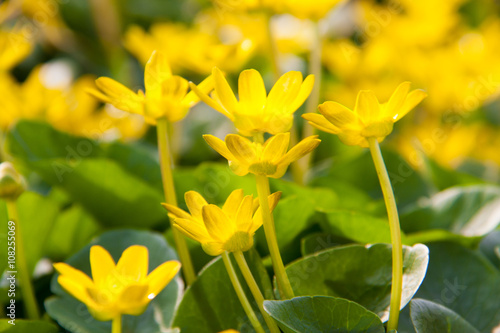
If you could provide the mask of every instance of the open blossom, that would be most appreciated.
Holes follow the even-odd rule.
[[[98,320],[105,321],[112,320],[124,314],[133,315],[140,315],[145,311],[150,301],[156,297],[175,276],[179,270],[181,265],[178,261],[168,261],[162,264],[148,274],[148,250],[145,246],[134,245],[127,248],[116,265],[110,254],[102,247],[97,245],[90,248],[90,263],[92,274],[92,279],[81,271],[76,269],[65,263],[57,263],[53,265],[59,273],[58,282],[71,295],[86,305],[92,316]]]
[[[256,231],[262,224],[262,215],[257,200],[254,200],[252,195],[243,196],[243,190],[239,189],[232,192],[224,204],[222,208],[212,204],[208,204],[204,198],[197,192],[193,191],[186,192],[185,198],[190,214],[170,204],[163,204],[165,208],[169,211],[169,216],[173,219],[174,227],[179,230],[187,236],[201,243],[204,250],[207,254],[215,256],[225,252],[248,251],[253,245],[253,237]],[[269,204],[271,211],[275,208],[282,192],[277,192],[269,196]]]
[[[211,135],[204,135],[204,138],[211,147],[228,160],[231,170],[239,176],[243,176],[249,173],[275,178],[281,178],[285,173],[290,164],[313,150],[319,145],[320,141],[316,136],[307,137],[292,148],[288,150],[290,139],[290,132],[278,134],[270,138],[263,144],[253,142],[246,138],[235,134],[226,135],[225,142]]]
[[[404,82],[398,86],[390,98],[388,102],[380,104],[373,91],[369,90],[359,91],[354,111],[336,102],[328,101],[319,106],[320,114],[309,113],[302,116],[304,119],[308,120],[310,124],[323,131],[337,135],[344,144],[365,147],[369,146],[367,138],[374,137],[380,142],[388,135],[392,132],[394,123],[403,117],[424,99],[428,95],[422,90],[418,90],[409,91],[411,82]]]
[[[156,119],[165,117],[171,122],[175,122],[184,118],[191,107],[198,103],[199,99],[196,94],[192,91],[188,93],[189,86],[188,81],[181,77],[176,75],[172,75],[167,56],[160,52],[154,51],[145,67],[144,81],[145,83],[145,93],[140,90],[136,93],[121,84],[110,78],[102,77],[96,80],[96,84],[102,92],[95,90],[89,92],[104,102],[109,103],[122,110],[144,116],[147,121],[152,124],[156,124]],[[207,93],[213,89],[213,82],[211,76],[198,85],[198,90]]]
[[[264,132],[275,134],[289,131],[293,123],[293,114],[304,102],[310,94],[314,84],[314,76],[310,75],[303,80],[302,72],[290,71],[281,76],[267,95],[263,79],[259,72],[253,69],[242,71],[239,77],[238,84],[239,101],[235,96],[224,76],[218,68],[214,68],[212,74],[214,81],[215,89],[212,98],[192,84],[192,88],[204,102],[230,119],[241,134],[245,136],[250,136]]]

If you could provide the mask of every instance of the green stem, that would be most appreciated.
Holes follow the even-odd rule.
[[[112,322],[112,333],[121,333],[122,331],[122,316],[120,315],[113,319]]]
[[[19,279],[28,317],[29,319],[36,320],[40,318],[39,310],[37,304],[33,286],[31,280],[31,275],[28,268],[23,238],[21,222],[18,217],[17,202],[10,200],[6,201],[9,220],[15,222],[15,231],[16,253],[16,266],[20,279]]]
[[[251,323],[257,333],[266,333],[262,326],[260,322],[256,316],[253,310],[239,281],[233,266],[229,257],[228,252],[223,252],[221,255],[227,271],[235,291],[239,299],[241,304]]]
[[[275,39],[273,35],[271,23],[272,19],[272,13],[267,13],[265,20],[267,36],[268,40],[269,54],[273,72],[274,73],[275,81],[277,81],[281,75],[281,72],[279,64],[279,52],[277,44]]]
[[[177,202],[172,173],[172,163],[169,145],[168,126],[168,122],[166,118],[162,118],[157,120],[157,136],[161,170],[163,186],[166,202],[177,207]],[[177,251],[181,262],[184,275],[188,286],[194,282],[195,278],[195,273],[185,238],[178,230],[172,227],[173,236]]]
[[[397,330],[398,324],[401,300],[403,279],[403,251],[398,213],[395,199],[393,191],[386,167],[380,149],[377,139],[372,137],[368,139],[370,151],[373,159],[384,197],[390,226],[392,249],[392,279],[391,294],[389,318],[387,327],[388,331],[393,330]]]
[[[277,240],[273,216],[270,210],[268,199],[270,192],[269,181],[266,176],[256,175],[257,189],[262,216],[265,235],[272,261],[273,268],[276,276],[281,299],[290,299],[294,297],[294,294],[285,269],[283,263],[277,242]]]
[[[275,322],[265,310],[263,305],[265,300],[255,280],[243,254],[240,250],[232,253],[233,254],[240,269],[244,277],[247,284],[248,285],[255,300],[256,301],[260,311],[264,318],[269,328],[271,333],[280,333],[279,329]]]

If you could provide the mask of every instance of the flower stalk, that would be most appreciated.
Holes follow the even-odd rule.
[[[387,331],[397,330],[398,325],[403,283],[403,251],[398,213],[394,194],[378,141],[375,137],[368,138],[369,147],[383,193],[389,220],[392,246],[392,282],[391,291],[390,308]]]
[[[262,326],[260,322],[256,316],[253,310],[239,281],[233,266],[230,259],[227,250],[221,254],[221,255],[228,274],[230,278],[231,282],[243,308],[252,325],[257,333],[266,333]]]
[[[122,316],[120,315],[118,316],[112,320],[112,333],[122,333]]]
[[[36,320],[40,318],[39,311],[27,263],[21,223],[18,217],[17,200],[6,200],[7,209],[9,220],[15,222],[16,248],[16,267],[19,273],[20,283],[22,290],[23,299],[25,303],[28,318],[32,320]]]
[[[279,52],[277,44],[273,34],[272,27],[272,13],[269,12],[264,19],[265,20],[269,49],[270,60],[275,80],[276,82],[281,75],[281,70],[279,64]]]
[[[271,333],[280,333],[279,329],[275,322],[265,310],[263,306],[265,300],[255,280],[243,254],[240,250],[233,253],[237,263],[244,277],[247,284],[248,285],[255,300],[256,301],[260,311],[264,318],[269,328]]]
[[[157,120],[157,136],[161,170],[164,193],[166,202],[174,206],[177,206],[177,201],[172,172],[172,163],[170,149],[169,145],[168,124],[167,118],[162,118]],[[185,238],[178,230],[171,225],[175,244],[182,265],[182,269],[188,286],[192,284],[196,278],[194,269]]]

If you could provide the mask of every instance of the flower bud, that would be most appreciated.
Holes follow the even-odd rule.
[[[26,183],[24,179],[15,169],[11,162],[4,162],[0,164],[0,198],[6,200],[15,200],[23,193],[26,188]]]

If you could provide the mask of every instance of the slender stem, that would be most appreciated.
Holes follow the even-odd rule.
[[[277,44],[272,31],[272,13],[267,13],[265,20],[267,36],[268,40],[269,54],[273,72],[274,73],[275,81],[277,81],[281,75],[281,70],[279,64],[279,52]]]
[[[276,234],[273,216],[270,210],[268,199],[270,192],[269,181],[266,176],[256,175],[257,189],[262,216],[265,235],[272,261],[273,268],[276,276],[281,299],[290,299],[294,297],[294,294],[285,269],[283,263],[277,242]]]
[[[172,173],[172,162],[170,153],[168,133],[168,122],[166,118],[162,118],[157,121],[157,135],[163,186],[166,202],[177,207],[177,202]],[[195,278],[195,273],[185,238],[177,229],[172,228],[172,230],[177,251],[181,262],[184,275],[188,286],[194,282]]]
[[[112,333],[121,333],[122,331],[122,316],[120,315],[118,316],[112,320]]]
[[[393,330],[397,330],[398,324],[401,300],[403,279],[403,251],[398,213],[395,199],[393,191],[386,167],[380,149],[380,147],[376,138],[368,138],[370,150],[375,166],[384,197],[390,226],[392,249],[392,280],[391,293],[390,308],[388,324],[388,331]]]
[[[246,282],[249,287],[254,298],[258,305],[259,309],[265,320],[269,328],[271,333],[280,333],[279,329],[275,322],[265,310],[263,305],[265,300],[254,278],[250,269],[242,252],[241,251],[237,251],[232,253],[233,254],[240,269],[244,277]]]
[[[241,304],[251,323],[257,333],[266,333],[262,326],[260,322],[256,316],[253,310],[239,281],[233,266],[229,257],[228,252],[222,252],[222,258],[224,263],[228,274],[233,285],[235,291],[239,299]]]
[[[21,222],[19,219],[16,201],[8,200],[6,201],[9,220],[15,222],[15,232],[16,262],[16,266],[20,279],[19,279],[28,317],[29,319],[36,320],[40,318],[39,310],[37,304],[33,286],[31,280],[31,275],[28,268],[23,238]]]
[[[306,103],[306,108],[305,113],[315,113],[319,103],[322,77],[322,64],[321,60],[322,52],[322,46],[323,42],[320,29],[320,22],[314,21],[313,23],[315,32],[310,54],[309,59],[309,74],[314,74],[315,82],[312,91]],[[303,184],[305,180],[304,177],[310,166],[313,156],[313,151],[292,164],[292,175],[295,182],[299,184]],[[314,127],[304,121],[303,128],[302,139],[313,135],[315,131]]]

